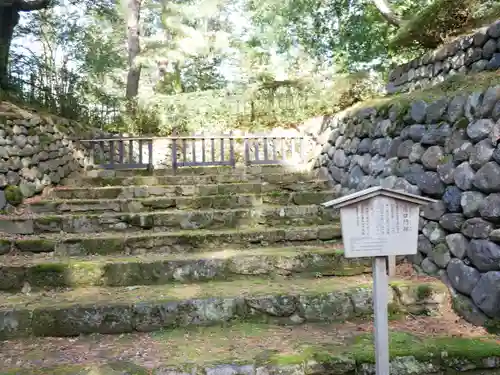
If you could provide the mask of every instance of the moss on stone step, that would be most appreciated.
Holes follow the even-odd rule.
[[[217,231],[201,230],[188,230],[176,232],[158,232],[144,231],[124,234],[119,232],[107,233],[94,233],[91,238],[86,234],[46,234],[41,238],[27,236],[21,237],[13,237],[10,241],[14,251],[39,253],[44,252],[54,252],[60,256],[74,256],[97,255],[157,253],[176,254],[215,250],[219,250],[228,246],[240,246],[248,248],[285,244],[311,244],[341,239],[341,231],[339,225],[320,225],[312,227],[302,227],[298,226],[290,227],[285,226],[269,228],[258,227],[239,230],[234,229]]]
[[[4,190],[5,198],[8,203],[14,206],[17,206],[23,202],[23,195],[19,187],[14,185],[8,185]]]
[[[294,205],[292,206],[265,206],[252,208],[193,210],[173,210],[138,213],[77,213],[58,215],[42,215],[23,217],[0,219],[0,232],[16,234],[29,234],[56,233],[62,232],[69,233],[91,233],[115,231],[139,231],[145,229],[154,229],[160,231],[190,230],[197,229],[209,229],[213,230],[231,228],[242,228],[260,225],[269,226],[282,225],[299,226],[329,224],[338,222],[338,217],[335,212],[317,205],[300,206]]]
[[[0,258],[0,290],[13,291],[20,291],[26,283],[35,288],[94,286],[121,286],[167,284],[173,282],[192,282],[197,281],[232,280],[244,277],[254,276],[269,277],[297,275],[308,277],[319,277],[323,275],[345,276],[356,275],[370,272],[371,263],[370,259],[346,259],[341,251],[331,247],[298,247],[294,248],[271,248],[248,250],[229,249],[217,252],[194,254],[189,256],[173,255],[114,257],[52,258],[27,261],[25,257],[19,258],[11,256]]]
[[[297,182],[288,183],[284,182],[269,183],[263,184],[259,182],[240,183],[200,184],[202,185],[184,184],[172,185],[155,184],[136,184],[128,183],[121,186],[91,187],[72,187],[56,188],[51,191],[49,195],[52,198],[65,199],[119,199],[176,196],[199,196],[222,195],[249,194],[265,194],[279,191],[290,192],[313,192],[329,190],[330,186],[329,182],[313,180]]]
[[[12,240],[10,241],[15,245],[15,250],[25,253],[41,253],[50,252],[54,251],[55,247],[55,242],[50,239],[28,238],[22,238],[24,239]]]
[[[118,288],[88,288],[55,292],[33,293],[26,295],[0,295],[0,338],[16,337],[25,335],[46,336],[69,336],[94,333],[124,333],[136,331],[152,331],[182,327],[217,324],[233,320],[258,321],[269,323],[292,324],[307,322],[323,322],[343,320],[372,314],[372,308],[370,279],[362,276],[339,278],[272,280],[255,278],[228,282],[210,282],[199,284]],[[433,293],[421,300],[416,290],[420,284],[412,280],[403,290],[399,284],[391,288],[390,299],[391,311],[410,311],[415,314],[433,312],[439,309],[446,296],[445,288],[440,284],[432,284]],[[409,296],[403,299],[400,295]]]
[[[214,375],[235,374],[291,374],[300,375],[321,374],[340,375],[373,373],[373,362],[366,358],[373,350],[372,337],[354,332],[343,340],[332,340],[332,336],[341,326],[307,324],[307,330],[294,331],[287,328],[246,323],[240,323],[222,327],[206,327],[190,330],[178,330],[148,338],[147,342],[153,343],[158,352],[154,365],[145,364],[146,360],[141,358],[125,359],[118,361],[110,359],[100,359],[101,363],[65,364],[48,368],[17,369],[7,370],[3,375],[157,375],[210,374]],[[499,373],[490,365],[500,358],[500,347],[493,337],[475,338],[454,338],[435,336],[424,338],[402,331],[392,331],[389,336],[390,344],[391,374],[400,375],[458,374],[465,370],[469,374],[495,375]],[[116,352],[121,353],[135,347],[131,342],[135,335],[125,335],[116,345]],[[40,350],[22,363],[28,364],[43,360],[52,353],[45,350]],[[79,339],[97,348],[99,338]],[[60,345],[72,346],[63,341]],[[482,372],[470,372],[475,369]]]
[[[256,175],[248,174],[225,174],[203,175],[179,175],[173,176],[163,175],[144,176],[138,175],[119,177],[112,176],[90,177],[83,177],[77,183],[87,186],[114,186],[121,185],[125,186],[130,185],[146,185],[150,186],[157,185],[194,185],[244,183],[248,182],[259,183],[283,184],[298,183],[306,181],[310,181],[314,178],[310,174],[294,173],[285,174],[281,173],[271,173],[267,174]]]
[[[189,167],[184,167],[178,168],[175,172],[169,168],[154,169],[153,171],[132,169],[128,170],[96,170],[87,172],[87,177],[116,177],[141,176],[189,176],[212,175],[218,175],[222,174],[227,175],[250,175],[259,176],[263,174],[293,174],[310,175],[312,172],[302,172],[278,165],[266,165],[262,166],[248,166],[235,168],[227,166],[211,166]]]
[[[10,370],[6,372],[1,372],[0,375],[79,375],[152,375],[153,373],[145,367],[143,367],[122,361],[115,361],[110,363],[100,364],[76,365],[65,365],[48,368],[16,369]]]

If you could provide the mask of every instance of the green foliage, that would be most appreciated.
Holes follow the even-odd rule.
[[[310,54],[319,60],[334,64],[345,71],[356,71],[369,65],[381,70],[386,68],[393,62],[399,62],[413,56],[414,52],[393,53],[387,49],[388,42],[395,32],[395,28],[389,25],[381,16],[370,0],[351,1],[347,0],[334,0],[326,2],[319,0],[251,0],[251,10],[254,23],[260,26],[267,40],[277,43],[283,51],[298,43]],[[396,0],[390,2],[396,12],[405,18],[428,4],[430,0]]]
[[[222,88],[225,82],[218,69],[227,52],[229,30],[229,26],[223,19],[225,0],[177,0],[166,2],[145,2],[145,8],[143,12],[147,19],[148,24],[144,25],[148,31],[142,38],[142,52],[138,60],[142,67],[146,69],[146,75],[156,71],[159,79],[152,86],[152,90],[145,90],[148,96],[152,91],[168,95]]]
[[[484,23],[500,17],[500,3],[490,0],[435,0],[432,4],[424,8],[402,26],[394,37],[390,42],[391,48],[398,48],[402,47],[409,48],[422,47],[431,49],[435,48],[448,38],[461,33],[468,32],[473,28],[479,26]]]
[[[7,202],[13,206],[17,206],[23,202],[23,196],[19,188],[19,187],[12,185],[8,185],[5,189],[5,195]]]
[[[116,69],[125,67],[125,51],[116,35],[121,35],[116,30],[121,28],[121,18],[113,2],[96,2],[92,0],[83,0],[77,7],[68,0],[56,0],[50,9],[26,14],[16,31],[10,58],[11,72],[10,82],[13,96],[30,105],[70,119],[91,123],[98,126],[110,121],[116,114],[118,102],[116,97],[117,90],[113,92],[114,74]],[[32,45],[39,47],[39,53]],[[86,22],[81,22],[82,14]],[[26,38],[30,39],[30,44],[26,43]]]
[[[19,91],[26,100],[36,96],[36,102],[67,117],[81,119],[100,126],[104,117],[107,130],[143,134],[169,135],[173,133],[222,132],[238,129],[253,131],[292,126],[310,117],[332,114],[371,97],[378,88],[376,80],[363,73],[353,75],[348,73],[364,71],[367,67],[382,74],[391,65],[413,57],[427,46],[434,45],[446,37],[499,14],[500,5],[494,0],[391,0],[395,13],[405,19],[423,9],[398,31],[384,20],[371,0],[334,0],[326,2],[319,0],[202,0],[144,1],[141,9],[140,42],[142,51],[136,62],[142,66],[138,97],[131,102],[125,102],[124,97],[128,65],[126,45],[126,27],[123,10],[116,1],[83,0],[77,4],[70,0],[56,0],[56,7],[48,11],[28,14],[16,35],[35,39],[41,48],[42,54],[23,53],[30,66],[31,76],[20,63],[14,64],[22,77],[33,77],[37,88],[30,91],[19,85]],[[391,39],[395,48],[391,50],[386,47]],[[109,112],[109,108],[117,109],[120,113]]]
[[[130,125],[127,130],[134,133],[147,134],[169,135],[174,132],[181,134],[206,132],[211,133],[226,133],[232,130],[260,131],[280,127],[291,127],[313,116],[327,115],[340,111],[358,102],[370,98],[377,91],[379,83],[376,77],[370,77],[366,72],[348,75],[339,75],[330,80],[310,79],[265,82],[258,85],[232,93],[222,90],[216,90],[167,96],[157,94],[143,101],[139,101],[135,110],[136,116],[128,121]]]

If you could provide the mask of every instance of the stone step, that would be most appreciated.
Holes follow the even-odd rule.
[[[224,375],[239,374],[244,375],[269,374],[298,375],[327,374],[332,375],[375,374],[375,357],[371,321],[357,319],[352,321],[340,323],[310,323],[294,327],[245,322],[234,322],[219,326],[198,327],[188,330],[183,327],[164,332],[134,333],[119,335],[89,335],[67,338],[56,338],[44,337],[12,340],[2,347],[0,358],[4,375],[180,375],[193,374]],[[405,319],[393,319],[389,321],[389,342],[391,365],[390,374],[396,375],[453,374],[488,375],[498,374],[500,359],[500,346],[496,337],[492,336],[481,337],[469,332],[461,337],[453,337],[448,331],[464,331],[461,325],[443,317],[430,317],[418,316]],[[418,333],[412,329],[418,325]]]
[[[265,205],[301,205],[320,204],[332,199],[336,194],[332,191],[303,191],[301,192],[277,192],[261,194],[221,195],[197,196],[183,196],[140,198],[118,199],[93,199],[43,200],[29,204],[27,209],[34,213],[54,213],[58,214],[69,213],[134,212],[148,212],[172,209],[182,210],[193,209],[224,209],[247,208]]]
[[[253,166],[238,166],[234,168],[230,166],[210,166],[188,167],[183,167],[179,168],[175,171],[171,168],[158,168],[151,171],[146,169],[122,169],[110,170],[98,169],[86,171],[85,174],[88,177],[118,177],[141,176],[165,176],[220,175],[254,175],[256,176],[268,174],[293,174],[314,176],[315,172],[306,170],[302,167],[287,166],[279,165],[255,165]]]
[[[200,196],[223,195],[248,194],[266,194],[273,193],[278,194],[284,192],[307,192],[330,191],[330,183],[325,181],[313,180],[309,181],[287,183],[235,183],[213,184],[195,185],[191,184],[183,185],[158,185],[154,186],[146,184],[142,185],[125,184],[121,186],[95,187],[78,187],[62,186],[51,189],[48,193],[48,198],[65,199],[121,199],[154,197],[177,196]]]
[[[342,321],[361,316],[369,316],[372,312],[372,295],[371,278],[366,276],[353,276],[311,279],[293,278],[274,280],[253,278],[242,280],[208,282],[199,284],[121,287],[95,287],[17,294],[0,293],[0,339],[24,336],[72,336],[95,333],[110,334],[164,330],[193,326],[219,324],[236,319],[240,321],[248,320],[287,324],[323,321]],[[390,286],[390,311],[410,311],[415,314],[439,310],[446,298],[446,288],[440,283],[420,283],[416,280],[406,283],[399,281]]]
[[[112,186],[145,185],[151,186],[160,185],[200,185],[230,183],[243,183],[247,182],[277,184],[290,184],[317,180],[310,175],[298,174],[286,174],[278,173],[276,174],[266,174],[258,175],[240,174],[242,175],[232,174],[198,175],[170,176],[164,176],[160,175],[146,176],[134,175],[125,177],[92,177],[82,176],[73,181],[69,180],[65,181],[65,185],[86,186]]]
[[[329,241],[341,239],[341,231],[339,225],[318,225],[313,227],[287,226],[277,226],[270,228],[262,227],[250,228],[242,230],[228,230],[212,231],[199,229],[174,232],[156,232],[144,230],[140,232],[129,233],[125,232],[82,234],[55,234],[33,235],[4,235],[0,240],[0,254],[14,253],[41,253],[54,252],[56,256],[72,256],[129,254],[161,253],[168,254],[190,253],[208,251],[216,251],[228,247],[239,247],[254,248],[266,246],[287,246],[323,243]]]
[[[371,272],[371,260],[366,258],[352,259],[345,258],[340,243],[321,246],[287,247],[244,250],[236,248],[213,252],[178,255],[151,254],[147,256],[116,256],[58,257],[44,255],[34,256],[10,255],[0,256],[0,290],[15,291],[28,287],[33,289],[63,287],[112,286],[157,285],[171,283],[201,282],[219,280],[234,280],[253,276],[271,278],[281,275],[285,276],[296,275],[303,277],[318,277],[322,275],[337,276],[345,276],[358,275]]]
[[[338,216],[336,212],[317,205],[305,205],[303,206],[265,206],[254,208],[250,208],[218,210],[209,210],[189,211],[175,210],[139,213],[112,213],[89,214],[35,215],[13,216],[0,219],[0,233],[15,234],[71,233],[91,233],[115,231],[130,231],[152,230],[164,232],[182,230],[209,229],[215,230],[233,228],[244,228],[262,225],[268,226],[283,225],[297,225],[301,226],[327,224],[338,221]]]

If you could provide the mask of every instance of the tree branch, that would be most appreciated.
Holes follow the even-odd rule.
[[[14,2],[15,5],[19,11],[26,11],[26,12],[39,10],[43,9],[48,8],[51,2],[51,0],[19,0]]]
[[[392,25],[400,27],[399,26],[401,25],[402,21],[400,17],[394,13],[392,9],[387,0],[372,0],[373,3],[380,13],[385,20]]]

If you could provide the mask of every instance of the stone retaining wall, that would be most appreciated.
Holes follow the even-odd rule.
[[[18,203],[22,199],[31,197],[40,192],[47,186],[58,183],[71,173],[80,169],[84,166],[88,153],[81,145],[71,139],[80,134],[93,134],[97,133],[73,121],[53,116],[39,114],[22,109],[8,102],[0,102],[0,210],[5,210],[8,205]]]
[[[388,84],[386,88],[389,93],[412,91],[412,90],[434,85],[443,81],[448,77],[457,74],[466,74],[470,72],[478,72],[488,70],[495,70],[500,68],[500,19],[492,24],[479,30],[474,34],[458,38],[452,42],[407,63],[398,66],[390,72]]]
[[[486,92],[440,99],[430,103],[419,100],[406,105],[393,105],[382,108],[365,108],[331,117],[319,132],[318,139],[323,145],[314,167],[334,180],[336,191],[343,195],[377,185],[398,189],[434,198],[439,201],[420,212],[418,254],[412,258],[413,263],[428,274],[441,276],[448,281],[461,308],[475,323],[484,324],[491,318],[500,319],[500,212],[500,86],[489,88]]]

